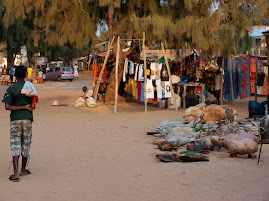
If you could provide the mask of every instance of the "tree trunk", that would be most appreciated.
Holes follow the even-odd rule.
[[[107,93],[106,91],[105,101],[108,103],[115,100],[115,68],[113,68],[109,78],[108,80]],[[122,49],[122,47],[120,47],[119,58],[119,69],[118,74],[119,78],[118,82],[118,86],[120,86],[120,83],[123,75],[124,63],[125,58],[134,51],[137,46],[133,46],[133,43],[130,48],[127,52],[123,52]],[[117,38],[117,31],[114,16],[109,14],[107,18],[107,22],[109,30],[109,36],[111,40],[115,35],[115,38]],[[115,40],[113,44],[114,54],[116,54],[117,46],[117,41]],[[120,96],[118,96],[118,102],[122,102],[125,101],[124,97]]]
[[[35,12],[34,29],[34,43],[35,51],[33,57],[31,59],[31,67],[33,68],[33,72],[32,77],[35,82],[37,81],[37,54],[36,50],[38,49],[39,39],[39,33],[37,24],[38,20],[38,13],[36,10]]]
[[[109,78],[108,81],[109,84],[108,85],[106,94],[105,98],[107,103],[115,100],[115,68],[113,68]],[[120,84],[120,82],[123,75],[124,58],[121,51],[120,50],[119,59],[119,67],[118,76],[119,78],[118,83],[118,87]],[[123,102],[124,100],[124,98],[120,96],[118,98],[118,102]],[[115,51],[115,48],[114,49]]]
[[[12,50],[12,48],[7,48],[7,65],[9,69],[12,65],[13,68],[14,64],[14,55],[13,57],[14,54]]]
[[[14,64],[14,56],[13,47],[10,46],[9,39],[9,35],[7,38],[7,65],[9,69],[12,65],[13,68]]]

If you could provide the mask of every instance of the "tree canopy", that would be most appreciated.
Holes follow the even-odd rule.
[[[99,25],[104,23],[111,38],[118,35],[122,38],[141,38],[144,31],[147,33],[147,41],[149,45],[162,41],[166,42],[167,47],[174,48],[184,47],[186,43],[193,48],[199,49],[209,54],[216,52],[223,52],[229,54],[233,53],[237,45],[241,43],[247,36],[253,21],[257,22],[268,17],[268,0],[3,0],[6,11],[4,18],[5,27],[9,27],[16,22],[16,19],[27,19],[31,13],[34,14],[33,24],[36,28],[33,30],[37,36],[43,31],[45,32],[45,40],[50,44],[56,44],[63,46],[66,44],[70,44],[78,50],[82,50],[86,47],[90,48],[96,39],[96,32]]]

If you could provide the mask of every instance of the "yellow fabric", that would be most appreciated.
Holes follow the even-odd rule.
[[[32,76],[33,69],[32,68],[29,68],[28,67],[27,72],[29,76]]]
[[[135,96],[135,93],[136,81],[134,80],[131,81],[132,89],[132,95]]]

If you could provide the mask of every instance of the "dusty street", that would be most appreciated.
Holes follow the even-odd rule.
[[[9,145],[9,112],[5,111],[3,102],[0,108],[0,126],[1,130],[0,141],[0,201],[118,201],[162,201],[166,200],[173,201],[198,201],[269,201],[269,145],[264,145],[261,164],[257,166],[257,160],[244,157],[232,158],[226,152],[215,152],[208,154],[210,162],[188,163],[160,163],[154,155],[161,153],[152,143],[156,138],[145,135],[146,131],[155,131],[156,125],[166,120],[182,118],[184,110],[180,108],[179,112],[149,107],[149,112],[144,113],[143,104],[127,103],[119,107],[119,111],[116,115],[112,113],[113,106],[100,105],[96,108],[56,107],[50,106],[55,99],[64,104],[74,103],[82,93],[81,88],[85,85],[91,88],[92,80],[88,77],[84,77],[77,81],[55,82],[51,81],[41,85],[35,85],[38,91],[40,101],[34,114],[33,133],[30,162],[28,168],[32,171],[31,175],[22,177],[19,183],[10,182],[8,178],[12,173],[12,166],[9,170],[9,161],[11,161],[11,153]],[[240,120],[248,116],[248,100],[237,101],[233,107],[238,110]],[[0,96],[2,97],[7,87],[0,85]],[[260,102],[266,98],[259,98]]]

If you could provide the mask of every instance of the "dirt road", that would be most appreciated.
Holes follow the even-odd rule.
[[[49,106],[55,99],[64,104],[73,103],[81,94],[81,87],[85,85],[90,87],[92,82],[90,78],[84,77],[77,81],[69,82],[48,82],[42,85],[36,85],[39,95],[40,101],[34,114],[33,135],[29,168],[33,174],[21,178],[19,183],[9,182],[8,177],[12,172],[12,168],[8,169],[11,158],[11,154],[9,146],[9,112],[4,110],[4,103],[0,108],[0,126],[1,130],[0,141],[0,201],[105,201],[151,201],[178,200],[191,201],[195,200],[230,201],[269,201],[269,146],[265,144],[262,155],[262,162],[260,166],[256,166],[257,160],[249,159],[245,157],[231,158],[224,152],[209,153],[210,162],[188,163],[161,163],[155,158],[156,154],[161,153],[152,143],[156,138],[145,135],[145,131],[154,131],[156,125],[165,120],[182,118],[184,110],[180,108],[178,112],[149,107],[149,112],[144,113],[143,104],[125,104],[124,107],[120,106],[118,115],[112,113],[113,106],[100,106],[96,108],[55,107]],[[239,118],[242,119],[248,116],[247,100],[237,101],[234,106],[240,114]],[[7,87],[0,85],[0,96],[2,97]]]

